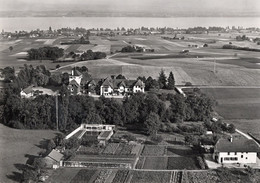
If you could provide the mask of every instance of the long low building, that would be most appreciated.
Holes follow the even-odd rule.
[[[234,140],[231,136],[229,139],[219,139],[215,146],[214,151],[213,157],[218,163],[222,163],[225,164],[230,163],[253,164],[257,162],[257,153],[260,152],[260,148],[259,147],[254,140],[250,139],[242,138],[234,138]]]

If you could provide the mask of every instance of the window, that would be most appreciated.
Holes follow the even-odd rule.
[[[237,155],[237,152],[233,153],[236,155]]]
[[[236,157],[225,157],[224,160],[227,161],[237,161],[239,159]]]
[[[226,153],[229,155],[230,155],[230,152]]]
[[[246,159],[248,159],[247,156]]]
[[[107,92],[108,92],[108,88],[105,88],[104,91]]]
[[[243,158],[243,155],[241,155],[241,158]]]

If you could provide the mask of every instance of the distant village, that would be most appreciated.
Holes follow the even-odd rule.
[[[39,29],[30,31],[18,30],[14,32],[7,32],[3,29],[1,33],[1,37],[6,38],[47,38],[61,36],[75,36],[79,37],[86,36],[110,36],[112,37],[118,35],[122,35],[126,36],[131,35],[143,35],[178,34],[195,34],[224,33],[256,33],[260,32],[260,28],[244,28],[239,26],[237,27],[234,26],[230,27],[211,27],[207,28],[203,27],[197,27],[185,29],[165,27],[161,28],[150,28],[146,27],[136,28],[123,28],[125,27],[113,29],[105,28],[90,29],[80,28],[64,28],[53,30],[50,26],[48,30],[41,30]]]

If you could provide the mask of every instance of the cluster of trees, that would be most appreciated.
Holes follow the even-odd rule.
[[[185,121],[206,121],[210,119],[214,104],[212,100],[203,95],[192,96],[185,98],[181,95],[169,95],[168,98],[171,104],[167,109],[165,103],[155,94],[147,94],[139,93],[127,98],[121,103],[113,99],[108,99],[101,96],[99,100],[95,100],[91,97],[85,96],[70,96],[66,86],[61,88],[61,93],[58,100],[59,112],[59,129],[64,132],[73,130],[82,123],[93,123],[112,124],[133,127],[144,130],[149,134],[155,134],[160,128],[163,123],[173,123]],[[13,94],[8,96],[4,109],[5,124],[12,127],[19,128],[26,128],[35,129],[48,128],[52,129],[56,128],[55,98],[51,96],[38,96],[34,99],[22,99],[18,96]]]
[[[93,60],[106,58],[106,53],[102,52],[94,52],[91,50],[87,50],[87,51],[83,53],[80,57],[80,60],[84,61],[87,60]]]
[[[28,59],[31,60],[55,60],[63,56],[64,56],[64,49],[58,47],[54,47],[46,46],[48,47],[43,47],[36,49],[33,48],[28,51]]]
[[[175,80],[174,76],[172,72],[170,72],[168,78],[167,78],[163,69],[162,69],[159,74],[159,75],[158,79],[153,79],[150,75],[147,79],[144,77],[140,77],[136,78],[142,80],[145,84],[145,90],[148,91],[156,90],[161,89],[167,89],[171,90],[175,88]]]
[[[38,86],[49,86],[60,87],[63,85],[68,85],[69,83],[69,74],[67,73],[61,73],[51,74],[49,70],[44,66],[43,65],[37,66],[35,68],[31,65],[27,66],[25,63],[24,68],[22,68],[19,72],[16,77],[14,68],[8,67],[1,69],[1,74],[4,78],[4,80],[9,86],[9,90],[7,90],[11,93],[19,94],[21,90],[31,85]],[[76,69],[80,71],[83,75],[83,78],[87,80],[91,79],[91,77],[88,73],[88,69],[84,66],[82,67],[76,67]]]
[[[222,48],[225,49],[233,49],[238,50],[251,51],[260,52],[260,49],[245,47],[241,47],[230,44],[226,44],[225,46],[224,44]]]
[[[247,35],[240,36],[242,35],[238,35],[237,37],[236,35],[236,40],[238,41],[242,41],[249,40],[249,37],[245,36]]]

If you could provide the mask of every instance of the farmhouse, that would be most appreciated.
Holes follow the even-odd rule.
[[[216,144],[214,150],[213,158],[219,163],[227,164],[228,163],[239,163],[243,164],[256,163],[257,159],[257,153],[260,152],[258,146],[255,141],[251,139],[241,138],[234,139],[231,137],[228,139],[219,139],[219,140]]]
[[[139,79],[137,80],[118,79],[113,79],[115,78],[107,77],[101,85],[100,90],[100,95],[123,95],[128,94],[141,92],[144,93],[145,84]]]

